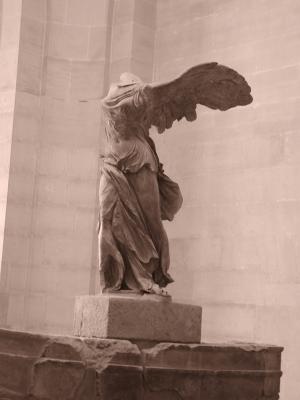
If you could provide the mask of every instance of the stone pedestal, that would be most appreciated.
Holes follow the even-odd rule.
[[[280,367],[282,347],[264,346],[245,344],[232,345],[222,344],[143,343],[136,344],[127,340],[65,337],[40,335],[0,330],[0,399],[13,400],[149,400],[278,400],[280,378],[281,374]]]
[[[171,302],[172,298],[152,295],[138,295],[106,294],[108,295],[84,296],[77,297],[75,305],[74,332],[76,336],[138,340],[195,343],[199,343],[201,339],[201,307]]]

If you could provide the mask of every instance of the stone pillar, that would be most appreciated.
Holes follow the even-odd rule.
[[[149,82],[152,78],[156,8],[156,1],[144,0],[86,0],[4,0],[2,9],[2,48],[7,36],[6,58],[10,58],[7,77],[3,76],[2,97],[9,93],[11,107],[1,117],[9,138],[3,146],[3,174],[1,219],[3,246],[2,268],[0,277],[1,325],[7,328],[42,332],[71,333],[75,295],[94,294],[98,289],[96,228],[98,205],[99,156],[103,149],[103,136],[101,132],[100,99],[105,93],[109,83],[125,70],[136,73]]]
[[[152,81],[153,72],[154,50],[154,44],[156,21],[156,0],[114,0],[113,21],[111,43],[111,54],[110,81],[114,81],[118,80],[121,73],[125,71],[131,72],[137,75],[146,82]]]
[[[103,86],[106,64],[106,36],[110,1],[87,1],[23,0],[18,3],[14,1],[4,1],[12,7],[18,5],[18,16],[21,27],[18,46],[15,51],[19,59],[13,76],[16,82],[14,114],[10,113],[14,123],[11,129],[10,165],[6,178],[9,182],[6,206],[5,230],[1,275],[2,325],[8,328],[60,333],[72,331],[74,296],[94,291],[96,260],[95,232],[97,208],[97,185],[99,168],[99,154],[101,150],[100,129],[100,99],[103,95]]]
[[[0,5],[0,105],[0,129],[1,133],[0,142],[0,263],[2,259],[5,225],[5,219],[7,206],[10,163],[13,141],[13,129],[17,79],[17,71],[20,40],[21,13],[22,1],[1,0]],[[7,275],[5,267],[0,267],[1,278],[0,285],[0,324],[5,323],[8,303],[8,294],[1,292],[5,285]]]

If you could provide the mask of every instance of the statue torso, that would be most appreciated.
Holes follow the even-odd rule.
[[[149,137],[149,132],[143,119],[145,115],[145,105],[143,99],[143,85],[139,84],[132,84],[125,86],[114,85],[111,89],[108,95],[103,101],[103,110],[105,121],[105,126],[107,139],[106,156],[106,161],[115,164],[124,172],[136,172],[146,165],[154,172],[158,172],[158,160],[153,143]]]

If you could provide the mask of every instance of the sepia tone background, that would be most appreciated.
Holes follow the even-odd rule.
[[[281,399],[298,400],[300,347],[300,184],[300,95],[300,4],[298,0],[64,0],[1,0],[0,8],[0,252],[2,259],[0,282],[0,327],[19,330],[72,334],[74,296],[98,291],[96,231],[100,156],[103,146],[99,100],[106,92],[110,81],[116,80],[122,71],[132,71],[146,81],[171,79],[194,64],[215,61],[228,65],[243,74],[251,85],[254,98],[253,105],[221,113],[198,107],[198,121],[193,123],[181,122],[161,136],[152,131],[165,172],[180,183],[185,203],[174,222],[166,224],[171,246],[171,272],[176,281],[169,289],[175,300],[203,305],[203,341],[252,341],[284,345]]]

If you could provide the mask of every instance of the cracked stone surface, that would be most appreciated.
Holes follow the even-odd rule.
[[[273,346],[262,346],[250,344],[229,345],[223,344],[213,344],[154,343],[156,342],[84,338],[40,335],[0,330],[0,400],[7,400],[197,400],[278,400],[280,378],[281,348]]]

